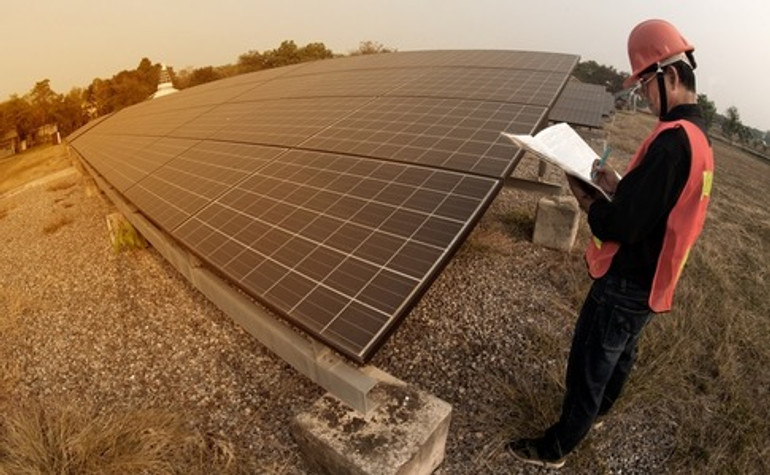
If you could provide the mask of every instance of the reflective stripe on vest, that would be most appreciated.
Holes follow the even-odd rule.
[[[649,303],[650,308],[656,312],[665,312],[671,309],[675,288],[692,246],[701,232],[705,219],[713,178],[713,154],[706,137],[697,126],[686,120],[669,122],[660,122],[639,148],[627,168],[626,173],[634,169],[646,154],[650,145],[661,132],[676,127],[683,127],[689,140],[692,155],[688,179],[675,205],[668,216],[663,243],[653,279]],[[613,258],[621,245],[616,242],[603,242],[594,236],[589,242],[585,256],[590,275],[594,278],[602,277],[609,269]]]

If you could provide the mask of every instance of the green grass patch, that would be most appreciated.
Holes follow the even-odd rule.
[[[118,213],[113,213],[107,217],[108,228],[111,236],[113,251],[118,253],[124,250],[143,249],[147,247],[147,243],[145,239],[134,227],[127,219]]]

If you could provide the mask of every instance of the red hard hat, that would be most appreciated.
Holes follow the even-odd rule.
[[[628,44],[628,53],[632,72],[630,77],[624,81],[624,87],[629,87],[638,80],[639,74],[650,67],[676,55],[694,51],[694,46],[685,39],[672,24],[664,20],[652,19],[638,24],[629,35]]]

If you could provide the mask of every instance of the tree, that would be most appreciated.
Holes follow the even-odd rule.
[[[739,134],[739,133],[743,127],[743,125],[740,120],[738,109],[734,106],[730,106],[726,111],[725,119],[722,123],[722,132],[731,142],[735,136]]]
[[[14,129],[21,140],[27,140],[34,139],[35,133],[40,127],[50,124],[55,124],[62,135],[66,135],[72,132],[84,124],[87,118],[84,107],[84,90],[75,88],[66,95],[59,94],[52,90],[48,78],[38,82],[26,96],[22,97],[15,95],[7,102],[0,104],[0,135]]]
[[[210,82],[217,80],[221,78],[220,74],[211,66],[206,67],[194,69],[188,78],[187,87],[190,87]]]
[[[701,109],[707,130],[710,128],[714,121],[717,114],[716,106],[715,106],[714,102],[709,100],[706,94],[697,94],[697,102]]]
[[[752,137],[752,133],[750,128],[742,124],[738,128],[737,134],[739,142],[747,145],[751,143]]]
[[[264,63],[267,68],[272,68],[290,65],[300,63],[301,59],[298,48],[294,41],[285,39],[277,49],[265,51],[263,55]]]
[[[327,48],[323,43],[319,42],[309,43],[305,46],[299,49],[299,53],[300,61],[303,62],[319,60],[332,58],[334,55],[332,51]]]
[[[24,140],[31,136],[36,128],[34,122],[34,112],[29,102],[15,94],[11,96],[10,100],[3,104],[5,107],[4,119],[8,127],[6,131],[15,129],[18,135],[20,140]]]
[[[366,41],[361,41],[357,50],[351,52],[350,55],[354,56],[359,55],[379,54],[386,53],[395,52],[398,50],[391,48],[387,48],[382,44],[375,41],[368,40]]]
[[[110,80],[104,80],[99,78],[95,78],[85,91],[85,99],[89,107],[94,108],[98,117],[115,111],[110,99],[113,95],[112,84]]]
[[[265,61],[261,53],[255,50],[252,50],[239,56],[238,61],[238,72],[241,74],[258,71],[265,68]]]
[[[57,104],[60,100],[60,96],[53,91],[50,87],[50,79],[46,79],[37,82],[29,94],[30,102],[33,114],[33,125],[37,128],[52,122],[53,120],[53,112]]]
[[[573,71],[573,76],[582,82],[592,84],[603,85],[611,92],[618,92],[624,89],[622,84],[627,75],[618,72],[614,67],[601,65],[592,60],[584,62],[579,62]]]
[[[153,81],[157,81],[159,73],[157,66],[158,65],[154,66],[148,58],[144,57],[140,61],[140,63],[136,69],[137,73],[143,76],[146,80]]]
[[[161,66],[160,64],[152,64],[149,59],[143,58],[135,70],[125,70],[118,73],[110,79],[105,80],[96,78],[86,90],[85,97],[86,102],[97,111],[97,115],[102,115],[114,112],[147,99],[154,93],[157,87]]]
[[[8,132],[15,129],[15,123],[12,121],[10,107],[10,101],[0,103],[0,137],[4,136]]]
[[[58,125],[60,133],[65,136],[76,130],[87,122],[87,115],[84,109],[84,90],[77,88],[73,88],[67,95],[62,97],[54,111],[54,119]]]
[[[284,40],[278,48],[271,50],[267,50],[262,53],[253,50],[239,56],[238,63],[238,72],[243,73],[284,66],[323,59],[331,58],[335,55],[321,42],[309,43],[301,48],[297,46],[295,42],[291,40]]]

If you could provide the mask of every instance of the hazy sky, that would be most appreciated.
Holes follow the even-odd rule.
[[[730,106],[737,106],[743,124],[770,131],[770,105],[765,86],[770,80],[770,0],[584,0],[580,2],[564,0],[349,0],[39,0],[34,2],[4,1],[0,13],[0,36],[3,46],[0,55],[0,100],[30,91],[36,82],[48,78],[54,91],[65,94],[73,87],[86,87],[94,77],[108,78],[121,70],[135,68],[143,56],[179,69],[233,63],[244,51],[274,49],[284,40],[294,40],[299,47],[311,42],[322,42],[335,53],[347,53],[356,49],[361,41],[371,40],[401,51],[432,49],[511,49],[573,53],[627,72],[626,42],[629,31],[641,20],[660,17],[673,22],[696,48],[698,91],[713,100],[721,114]]]

